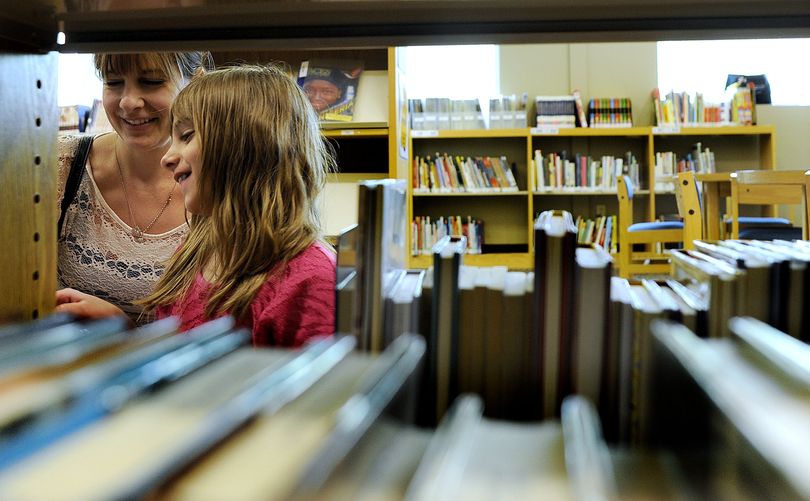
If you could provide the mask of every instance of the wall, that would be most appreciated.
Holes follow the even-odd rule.
[[[580,91],[587,107],[587,100],[593,97],[629,97],[633,105],[634,125],[652,125],[652,108],[650,93],[657,82],[656,43],[591,43],[586,44],[534,44],[501,46],[500,59],[501,93],[506,94],[529,92],[530,99],[537,95],[569,95],[574,88]]]
[[[655,42],[637,43],[538,44],[514,45],[502,45],[500,54],[501,88],[503,94],[529,92],[529,96],[544,95],[568,94],[574,89],[579,89],[584,98],[618,96],[632,98],[635,125],[653,125],[652,103],[649,92],[657,85],[657,52]],[[759,124],[771,124],[776,127],[777,147],[777,169],[810,169],[810,107],[790,107],[762,105],[757,108]]]

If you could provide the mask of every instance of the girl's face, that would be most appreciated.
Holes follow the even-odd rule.
[[[201,148],[199,137],[195,132],[190,121],[183,121],[175,124],[172,134],[172,142],[170,148],[161,160],[161,165],[173,172],[174,178],[179,185],[184,195],[185,208],[193,214],[202,215],[210,215],[210,209],[206,207],[201,199],[198,181],[201,167]]]
[[[131,146],[149,149],[165,147],[170,139],[170,106],[179,91],[173,83],[159,70],[143,70],[124,75],[112,72],[107,74],[104,79],[102,100],[105,111],[112,126],[125,143]]]

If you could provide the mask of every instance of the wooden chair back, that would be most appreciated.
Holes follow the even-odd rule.
[[[692,170],[678,173],[675,188],[675,192],[679,215],[683,218],[684,226],[683,244],[686,249],[694,250],[693,240],[704,239],[704,232],[702,204],[695,174]]]
[[[809,185],[806,170],[745,170],[736,172],[731,175],[731,198],[732,238],[739,238],[739,205],[801,205],[803,219],[802,230],[803,239],[808,239],[808,223],[810,219],[810,207],[808,203],[808,189]]]

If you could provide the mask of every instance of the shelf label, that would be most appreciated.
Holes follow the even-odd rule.
[[[657,126],[652,129],[653,134],[680,134],[681,130],[680,126],[674,125],[665,125],[661,126]]]
[[[438,137],[440,131],[436,130],[412,130],[411,133],[412,133],[412,137]]]
[[[347,129],[349,130],[341,130],[341,135],[346,136],[355,135],[355,133],[356,131],[352,129]]]
[[[552,125],[542,125],[544,126],[539,126],[531,128],[530,131],[531,134],[550,134],[554,135],[559,134],[559,127]]]

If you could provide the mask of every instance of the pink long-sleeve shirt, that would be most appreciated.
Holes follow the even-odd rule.
[[[252,301],[249,313],[240,321],[241,325],[251,330],[253,346],[272,346],[299,347],[311,338],[334,334],[335,302],[336,259],[334,254],[317,241],[290,260],[282,273],[271,273]],[[184,300],[157,309],[157,317],[176,316],[180,318],[180,329],[184,331],[210,320],[204,311],[212,286],[199,273]]]

